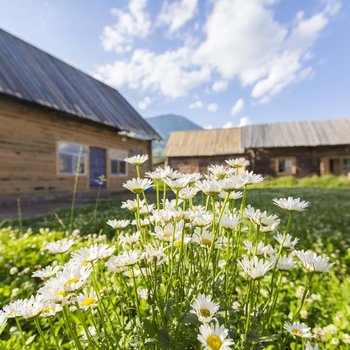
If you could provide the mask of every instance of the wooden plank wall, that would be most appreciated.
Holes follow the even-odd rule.
[[[295,159],[296,172],[294,176],[303,177],[314,175],[322,175],[328,172],[321,173],[321,162],[323,159],[343,157],[345,156],[350,157],[350,145],[346,145],[332,146],[307,147],[294,147],[272,148],[261,148],[248,151],[250,152],[254,158],[254,164],[253,168],[255,172],[263,174],[263,175],[276,176],[276,159],[281,158],[286,158],[290,157]]]
[[[58,141],[65,141],[106,148],[108,158],[108,149],[118,149],[127,151],[129,155],[139,153],[147,153],[151,156],[151,149],[150,142],[119,135],[115,130],[101,126],[91,125],[64,117],[58,113],[1,97],[0,102],[0,196],[5,195],[33,194],[37,195],[53,193],[72,192],[74,176],[58,175],[56,149]],[[107,157],[108,190],[118,190],[126,180],[136,175],[134,167],[128,166],[128,176],[109,177],[110,162]],[[89,164],[87,158],[86,171],[86,176],[79,176],[78,191],[83,192],[89,191]],[[150,169],[151,165],[150,160],[142,169],[146,171]]]

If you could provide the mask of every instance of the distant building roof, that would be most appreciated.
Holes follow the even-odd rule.
[[[239,154],[244,153],[244,149],[241,146],[241,137],[239,128],[233,128],[231,129],[198,130],[184,131],[179,131],[171,133],[164,152],[164,157],[198,156],[207,156],[220,155]]]
[[[119,93],[118,91],[60,60],[55,57],[0,29],[0,94],[14,97],[29,102],[44,106],[87,120],[112,127],[122,131],[131,132],[152,139],[160,139],[159,135]]]
[[[171,133],[170,137],[164,152],[165,157],[205,156],[239,154],[244,153],[245,149],[256,148],[288,147],[319,146],[350,144],[350,119],[333,119],[331,120],[325,120],[298,122],[275,123],[273,124],[251,125],[239,128],[220,129],[208,130],[183,131]]]
[[[282,147],[313,146],[335,145],[350,144],[350,119],[334,119],[330,120],[314,120],[298,122],[272,123],[273,124],[252,125],[246,126],[242,128],[242,147],[247,148],[259,148]]]

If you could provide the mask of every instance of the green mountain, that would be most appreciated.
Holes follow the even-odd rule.
[[[171,114],[167,114],[148,118],[146,120],[160,135],[164,140],[160,142],[154,141],[152,145],[153,147],[153,162],[155,163],[159,162],[163,160],[163,152],[168,139],[172,131],[195,130],[202,129],[202,127],[196,124],[185,117],[180,115]]]

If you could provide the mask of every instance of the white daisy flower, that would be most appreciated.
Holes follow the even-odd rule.
[[[5,324],[7,320],[7,316],[5,312],[0,310],[0,330],[2,329]]]
[[[3,307],[3,310],[6,315],[7,318],[13,318],[17,317],[22,316],[23,306],[24,301],[23,299],[19,299]]]
[[[229,200],[235,200],[239,199],[243,197],[243,192],[239,191],[231,191],[229,196]],[[227,195],[227,193],[226,192],[222,192],[219,194],[220,198],[225,199]]]
[[[258,209],[254,209],[252,206],[248,205],[245,209],[244,213],[247,218],[252,222],[260,227],[260,231],[263,232],[269,232],[274,230],[279,225],[280,221],[280,220],[277,215],[271,214],[273,215],[268,215],[267,211],[262,212]]]
[[[179,191],[189,185],[190,179],[184,176],[182,176],[182,177],[174,179],[167,178],[163,181],[174,191]]]
[[[284,235],[280,233],[277,233],[274,237],[275,240],[281,245],[283,241],[284,240],[283,247],[288,249],[293,250],[298,242],[299,240],[298,238],[294,238],[289,234],[286,235],[285,239],[284,239]]]
[[[77,301],[80,307],[81,308],[85,310],[90,309],[88,308],[96,306],[97,301],[97,297],[95,292],[92,288],[89,293],[85,292],[78,295],[77,297]]]
[[[194,301],[192,305],[191,306],[193,310],[189,311],[192,313],[197,315],[199,322],[206,323],[210,323],[218,310],[219,310],[220,306],[220,305],[213,302],[211,298],[211,296],[199,295]]]
[[[64,290],[68,292],[76,291],[82,287],[86,282],[92,271],[91,266],[82,266],[78,265],[72,262],[65,265],[62,271],[57,272],[56,276],[58,283],[62,285]]]
[[[292,258],[285,255],[281,255],[279,259],[277,264],[277,268],[280,270],[282,270],[286,271],[296,267],[296,261]],[[276,258],[274,255],[272,258],[275,266]]]
[[[128,209],[129,211],[136,212],[137,210],[137,201],[136,199],[134,200],[127,200],[123,202],[122,203],[121,208],[124,209]],[[139,207],[140,207],[144,206],[145,202],[144,200],[139,200]],[[126,220],[121,220],[124,221],[128,221]],[[125,228],[127,226],[126,224]],[[112,221],[114,220],[109,220]]]
[[[202,324],[199,329],[200,333],[197,338],[202,344],[204,350],[232,350],[231,346],[235,344],[232,339],[228,338],[228,330],[224,328],[224,325],[220,326],[218,324],[211,326],[207,324]]]
[[[303,201],[299,198],[287,197],[289,198],[284,198],[276,199],[278,198],[273,199],[274,204],[285,210],[293,212],[299,212],[303,211],[310,206],[310,202],[306,201]]]
[[[232,192],[243,187],[245,185],[245,181],[239,176],[232,176],[230,177],[220,181],[219,183],[220,183],[221,190],[225,192]]]
[[[250,163],[249,161],[244,159],[236,158],[237,159],[232,159],[224,161],[228,164],[228,165],[234,168],[237,168],[246,167],[250,165]]]
[[[195,187],[187,187],[182,189],[181,189],[179,193],[179,198],[186,200],[194,198],[199,191],[199,189]]]
[[[255,279],[259,279],[264,277],[269,270],[273,267],[273,263],[269,261],[264,261],[264,259],[260,259],[256,256],[250,259],[246,256],[244,256],[242,260],[238,261],[239,265],[243,268],[244,273],[246,274],[248,278]]]
[[[221,192],[221,188],[219,182],[216,180],[205,180],[201,181],[198,181],[196,184],[197,188],[198,188],[204,193],[207,195],[214,196],[212,195],[217,195]]]
[[[315,344],[313,347],[309,341],[307,341],[305,345],[305,350],[318,350],[318,344]]]
[[[214,238],[214,234],[205,229],[201,230],[202,229],[196,228],[192,238],[192,242],[198,244],[202,247],[207,249],[211,248],[212,243]],[[214,248],[218,249],[222,249],[222,247],[223,241],[221,237],[219,239],[218,237],[214,245]]]
[[[54,266],[54,267],[49,265],[42,269],[35,272],[30,276],[33,277],[37,277],[43,280],[46,280],[51,277],[55,275],[62,267],[60,266]]]
[[[330,273],[330,268],[335,264],[333,263],[329,263],[329,258],[327,257],[323,258],[323,257],[318,255],[314,252],[301,250],[302,251],[296,251],[297,256],[301,262],[306,272],[313,272],[317,273],[326,272]]]
[[[215,178],[219,180],[223,180],[228,174],[230,174],[229,170],[226,166],[222,165],[212,165],[208,167],[208,171],[215,176]]]
[[[109,220],[106,222],[107,224],[108,225],[115,229],[123,229],[127,227],[130,224],[130,220],[122,220],[112,219],[114,220]]]
[[[112,271],[118,273],[124,271],[130,266],[135,265],[139,260],[140,256],[140,252],[136,250],[134,251],[124,252],[123,254],[116,256],[112,256],[106,263],[106,267]]]
[[[165,253],[163,248],[155,248],[149,244],[145,246],[145,251],[142,256],[149,262],[151,263],[155,262],[158,266],[167,262],[167,256]]]
[[[269,256],[271,257],[278,251],[275,249],[270,245],[264,245],[263,242],[259,242],[257,246],[252,242],[248,240],[245,240],[243,243],[247,252],[252,255],[263,256]]]
[[[146,177],[148,177],[153,180],[162,180],[166,178],[171,172],[171,168],[168,166],[164,168],[158,168],[156,169],[152,172],[146,172]]]
[[[139,166],[145,162],[149,159],[148,155],[147,154],[145,155],[137,155],[130,157],[124,159],[124,161],[133,165],[138,166]]]
[[[45,300],[43,296],[42,296],[45,301],[43,307],[40,317],[48,317],[53,316],[57,313],[61,311],[62,311],[62,306],[53,302],[54,301],[48,300],[50,301]]]
[[[213,219],[212,214],[206,213],[204,214],[198,213],[194,215],[191,218],[192,225],[198,227],[202,227],[202,228],[207,226],[211,223]]]
[[[74,243],[74,241],[72,240],[64,239],[53,242],[50,242],[46,244],[45,249],[49,251],[50,253],[55,254],[63,253],[67,251],[71,248]]]
[[[262,176],[263,175],[258,174],[254,174],[252,170],[251,172],[246,171],[241,175],[240,175],[242,179],[246,185],[259,183],[263,181],[264,180]]]
[[[44,307],[43,297],[39,294],[36,296],[32,296],[28,299],[24,299],[22,305],[22,314],[23,318],[28,319],[32,319],[40,315]]]
[[[137,290],[137,294],[143,299],[147,300],[148,298],[148,293],[147,289],[139,288]]]
[[[288,332],[294,336],[300,337],[303,338],[312,338],[313,336],[310,331],[312,329],[303,323],[298,322],[294,322],[292,325],[290,322],[286,321],[284,324],[284,329]]]
[[[233,214],[229,213],[231,214],[226,215],[228,214],[223,215],[220,222],[220,226],[227,229],[236,230],[238,225],[239,225],[240,221],[239,217],[237,215]]]
[[[124,188],[126,188],[132,192],[136,194],[138,194],[142,193],[149,188],[152,187],[152,180],[148,179],[145,179],[135,178],[131,180],[129,180],[124,184],[123,185]]]
[[[130,235],[121,235],[120,234],[119,239],[121,243],[123,248],[124,248],[127,246],[135,244],[139,242],[140,240],[140,232],[138,231]]]

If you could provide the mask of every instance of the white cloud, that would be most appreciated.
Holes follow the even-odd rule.
[[[214,82],[212,86],[212,90],[215,92],[225,91],[226,90],[228,86],[228,82],[224,80],[222,80]]]
[[[173,33],[179,29],[184,25],[190,20],[191,20],[195,13],[197,6],[197,0],[179,0],[171,3],[167,2],[163,5],[161,12],[158,18],[158,23],[166,25],[169,27],[169,33]]]
[[[200,86],[206,81],[210,80],[210,71],[207,66],[196,67],[191,64],[191,49],[187,47],[183,47],[176,50],[166,52],[162,54],[157,54],[148,50],[135,50],[130,59],[117,61],[113,64],[107,64],[98,67],[94,75],[97,78],[117,88],[126,85],[130,88],[135,89],[160,91],[164,95],[172,98],[176,98],[187,95],[192,90]]]
[[[102,41],[103,48],[107,51],[114,51],[118,53],[131,50],[134,38],[144,38],[148,36],[151,28],[151,22],[149,16],[149,14],[144,11],[147,4],[147,0],[130,0],[128,7],[128,11],[124,12],[114,7],[111,12],[116,18],[116,24],[107,26],[105,26],[103,30]]]
[[[238,99],[234,105],[233,106],[231,110],[231,114],[234,116],[235,116],[241,112],[244,107],[244,100],[242,99]]]
[[[212,103],[207,106],[207,110],[211,112],[216,112],[218,110],[219,106],[217,103]]]
[[[230,122],[225,123],[222,128],[226,129],[229,128],[233,128],[233,123],[229,121]]]
[[[199,109],[204,107],[204,105],[202,101],[200,100],[196,100],[196,101],[191,103],[189,106],[190,109]]]
[[[240,121],[238,125],[238,127],[242,127],[244,126],[251,125],[252,123],[251,119],[248,117],[242,117],[241,116]]]
[[[210,15],[205,26],[206,38],[200,45],[194,54],[194,62],[208,64],[226,80],[238,78],[243,86],[252,85],[252,96],[265,102],[292,83],[306,78],[311,69],[305,66],[307,54],[312,47],[322,31],[327,25],[331,17],[339,10],[340,1],[334,0],[325,0],[326,4],[323,9],[307,18],[301,13],[297,14],[294,25],[280,23],[274,16],[273,7],[278,0],[257,0],[253,1],[239,0],[216,0]]]
[[[182,46],[163,52],[153,52],[148,49],[137,49],[128,57],[110,64],[99,66],[94,76],[116,87],[127,86],[132,89],[151,90],[172,98],[184,97],[190,92],[210,82],[214,92],[226,90],[229,80],[238,79],[243,87],[251,87],[251,96],[261,102],[266,102],[289,86],[309,77],[313,74],[312,59],[312,48],[323,30],[327,27],[331,19],[339,10],[341,0],[322,0],[323,8],[308,16],[300,10],[292,22],[284,23],[277,19],[274,6],[279,0],[218,0],[211,1],[212,9],[205,24],[204,39],[184,36]],[[105,27],[102,42],[106,50],[124,51],[131,48],[134,38],[145,38],[151,31],[151,22],[145,10],[146,0],[131,0],[128,12],[113,10],[118,20],[114,26]],[[171,3],[167,2],[157,20],[169,26],[169,32],[175,32],[194,16],[197,4],[195,0],[177,0]],[[212,81],[212,76],[221,76],[216,81]]]
[[[143,100],[139,101],[138,105],[139,109],[144,110],[151,104],[152,101],[147,95]]]

